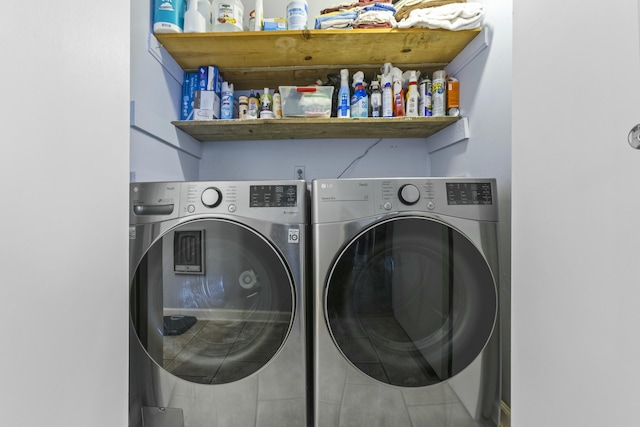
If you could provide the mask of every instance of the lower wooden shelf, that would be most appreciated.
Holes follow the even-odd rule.
[[[294,118],[243,120],[177,121],[173,121],[172,124],[197,140],[203,141],[264,140],[284,139],[387,138],[426,138],[458,121],[461,117],[408,117],[345,119],[329,118]]]

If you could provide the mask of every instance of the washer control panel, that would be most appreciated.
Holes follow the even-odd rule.
[[[132,211],[130,217],[130,224],[164,221],[171,218],[202,214],[220,214],[240,216],[265,220],[282,222],[282,218],[286,218],[286,222],[306,223],[307,190],[305,180],[267,180],[263,181],[210,181],[147,183],[132,183],[130,191]]]

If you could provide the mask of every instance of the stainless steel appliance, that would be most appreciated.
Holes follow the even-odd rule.
[[[305,287],[309,202],[305,181],[236,181],[232,182],[185,182],[133,183],[130,187],[130,313],[130,426],[144,425],[144,412],[148,420],[182,416],[185,427],[219,426],[294,427],[306,426],[309,420],[308,411],[306,292]]]
[[[314,305],[314,398],[316,427],[383,426],[405,427],[428,426],[449,427],[498,426],[500,411],[500,367],[497,278],[498,272],[496,182],[492,179],[460,178],[377,178],[373,179],[318,179],[312,183],[312,229]]]

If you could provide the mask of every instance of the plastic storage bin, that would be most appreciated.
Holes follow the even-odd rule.
[[[296,86],[280,86],[279,89],[282,100],[282,105],[283,117],[331,117],[332,104],[333,86],[306,86],[302,87]]]

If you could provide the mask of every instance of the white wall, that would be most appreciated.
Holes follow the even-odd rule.
[[[2,66],[0,70],[0,92],[2,96],[2,142],[0,146],[0,178],[3,183],[0,228],[0,271],[2,328],[0,426],[104,427],[127,426],[128,310],[127,264],[129,121],[129,1],[111,2],[108,7],[96,2],[63,2],[21,2],[19,14],[9,14],[2,24]]]
[[[605,10],[597,2],[540,0],[533,2],[514,2],[513,95],[513,324],[512,419],[514,427],[565,426],[637,426],[640,397],[640,332],[638,245],[640,241],[639,211],[640,151],[632,150],[626,141],[629,130],[640,121],[640,79],[639,9],[637,0],[616,0],[614,9]]]

